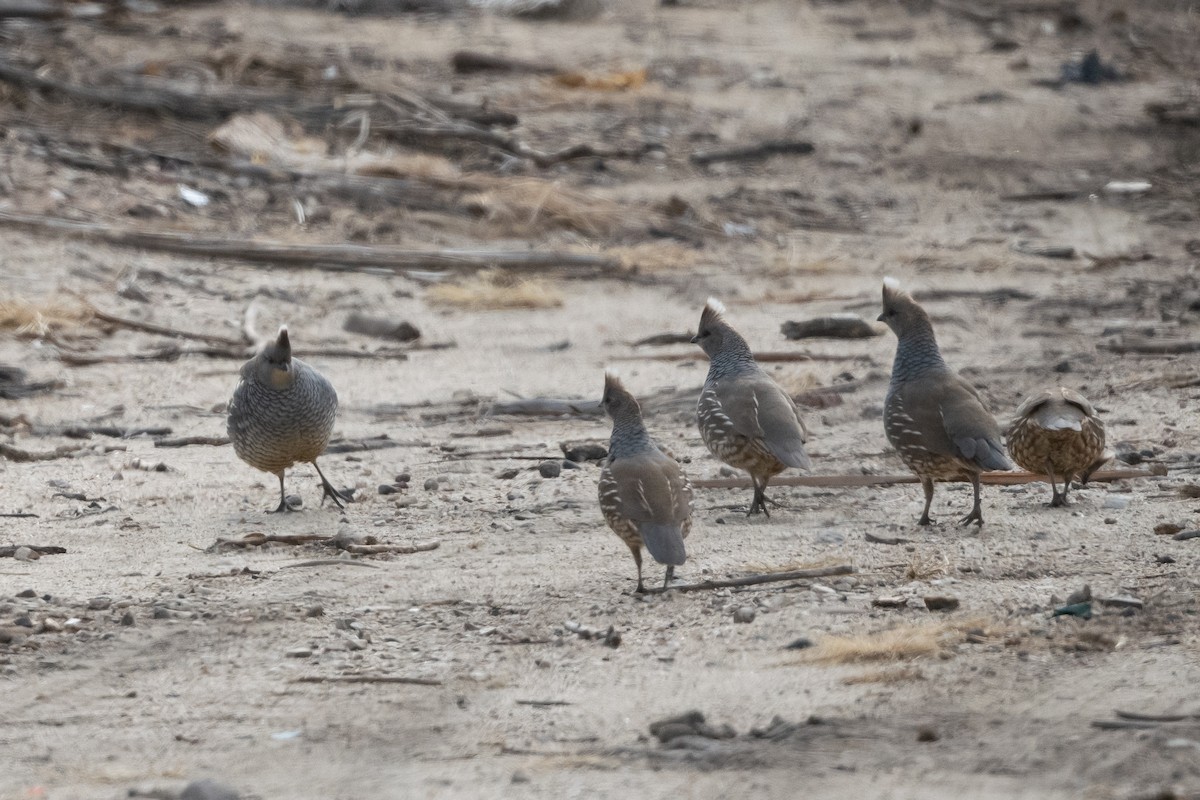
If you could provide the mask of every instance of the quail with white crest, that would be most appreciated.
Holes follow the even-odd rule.
[[[927,312],[891,278],[884,280],[882,313],[877,317],[896,334],[898,342],[884,409],[885,435],[908,467],[920,478],[926,498],[919,524],[930,525],[929,512],[934,492],[934,481],[971,481],[974,492],[973,508],[960,522],[982,524],[980,474],[985,471],[1014,469],[1005,452],[998,423],[987,409],[978,391],[961,376],[950,370],[942,356]]]
[[[805,449],[807,432],[793,399],[757,364],[746,340],[725,321],[725,308],[718,300],[710,298],[703,309],[697,332],[691,341],[699,345],[710,358],[709,370],[697,404],[699,431],[710,452],[726,464],[749,472],[754,486],[754,493],[748,514],[762,513],[768,517],[765,491],[771,478],[789,468],[809,469],[811,461]]]

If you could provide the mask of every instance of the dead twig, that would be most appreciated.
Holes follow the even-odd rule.
[[[191,436],[171,439],[157,439],[153,441],[154,447],[169,448],[176,448],[195,445],[218,446],[226,445],[230,443],[230,438],[222,436]]]
[[[785,486],[827,488],[842,488],[898,484],[919,483],[917,476],[907,474],[877,475],[851,475],[780,476],[772,479],[772,486]],[[986,472],[981,475],[981,483],[995,485],[1017,485],[1035,482],[1049,482],[1049,476],[1028,472],[1015,471],[1011,472]],[[1137,478],[1160,477],[1166,474],[1165,468],[1156,470],[1120,469],[1104,470],[1089,476],[1089,482],[1103,482]],[[709,489],[752,488],[750,478],[734,478],[700,479],[691,481],[694,488]]]
[[[342,549],[353,554],[410,554],[435,550],[440,547],[440,541],[435,540],[409,545],[367,544],[346,544],[341,546]]]
[[[253,356],[253,349],[240,343],[233,347],[167,345],[138,353],[108,354],[91,354],[59,348],[58,355],[60,361],[71,366],[151,362],[173,362],[188,355],[241,361]],[[338,348],[310,348],[296,353],[307,358],[337,358],[407,360],[407,351],[394,348],[366,351]]]
[[[545,398],[530,398],[515,401],[494,403],[488,411],[488,415],[541,416],[598,416],[603,413],[598,401],[584,400],[569,400]]]
[[[451,65],[457,74],[470,74],[480,72],[522,73],[533,74],[552,74],[562,71],[557,66],[547,63],[526,61],[505,56],[489,54],[473,51],[462,50],[454,53],[451,58]]]
[[[3,211],[0,215],[0,225],[96,240],[115,245],[204,257],[234,259],[257,265],[271,265],[292,268],[315,268],[334,272],[377,270],[400,272],[411,270],[445,270],[472,271],[489,268],[528,271],[564,269],[576,271],[585,270],[614,273],[622,268],[618,260],[605,255],[546,251],[458,250],[415,251],[392,247],[344,244],[303,245],[269,241],[229,239],[185,233],[144,231],[52,217]]]
[[[302,676],[291,679],[291,683],[313,684],[330,683],[346,683],[363,684],[367,683],[386,684],[405,684],[429,686],[440,686],[444,683],[439,679],[413,677],[390,675],[341,675],[339,676]]]
[[[843,354],[839,355],[818,354],[784,351],[763,351],[754,353],[754,359],[760,363],[784,363],[817,361],[826,362],[838,362],[870,358],[866,355]],[[676,353],[627,354],[614,356],[614,358],[625,360],[680,362],[707,360],[707,356],[701,352],[683,352]]]
[[[1117,717],[1128,720],[1156,723],[1165,723],[1182,721],[1190,718],[1185,714],[1176,714],[1154,715],[1137,712],[1124,711],[1116,708],[1114,712]]]
[[[258,532],[252,532],[245,535],[240,539],[230,539],[218,537],[215,543],[207,549],[211,551],[217,551],[228,548],[243,548],[259,547],[268,543],[275,543],[289,545],[299,545],[319,542],[327,543],[332,541],[332,537],[319,534],[269,534]]]
[[[61,446],[50,452],[36,452],[24,450],[4,443],[0,443],[0,456],[10,461],[21,463],[56,460],[69,457],[84,448],[81,446]]]
[[[245,348],[246,343],[241,340],[212,334],[200,333],[195,333],[157,324],[124,318],[103,311],[93,306],[89,306],[89,311],[94,318],[114,326],[136,331],[205,342],[209,344],[233,348]]]
[[[750,586],[769,583],[852,574],[856,571],[852,565],[838,565],[836,566],[777,573],[758,574],[735,579],[702,581],[698,583],[677,585],[666,587],[655,587],[647,589],[647,593],[661,593],[666,591],[681,592],[701,591],[722,588]]]
[[[325,558],[323,559],[315,559],[282,565],[279,569],[300,568],[323,566],[354,566],[375,569],[379,569],[378,565],[370,562],[358,560],[334,558]]]
[[[1149,339],[1145,339],[1138,337],[1123,337],[1118,341],[1101,344],[1103,348],[1119,354],[1168,355],[1191,353],[1200,351],[1200,340],[1182,340],[1168,341]]]
[[[811,142],[800,140],[770,140],[756,144],[715,150],[694,152],[689,158],[692,163],[702,166],[720,162],[758,160],[774,155],[806,155],[814,152],[814,146]]]
[[[77,101],[157,113],[167,112],[184,119],[211,119],[241,111],[253,111],[266,107],[284,105],[298,105],[293,97],[274,93],[249,90],[197,91],[171,81],[156,79],[139,80],[132,84],[118,87],[92,86],[46,77],[38,71],[27,69],[0,58],[0,80],[23,88],[54,92]]]
[[[63,547],[59,546],[25,545],[12,545],[8,546],[0,546],[0,558],[13,558],[17,550],[23,547],[33,551],[40,555],[63,554],[67,553],[67,549]]]

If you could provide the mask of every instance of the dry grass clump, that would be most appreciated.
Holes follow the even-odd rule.
[[[468,210],[486,221],[511,233],[523,233],[533,230],[552,228],[572,230],[590,236],[598,236],[615,230],[624,216],[619,206],[611,201],[590,196],[554,182],[531,178],[519,179],[497,179],[490,183],[485,190],[468,196],[463,201]]]
[[[950,570],[950,560],[945,554],[924,554],[917,552],[910,557],[905,574],[909,580],[924,581],[944,575]]]
[[[607,253],[618,260],[623,269],[649,273],[658,273],[687,270],[695,266],[697,259],[697,251],[677,244],[654,242],[647,242],[631,246],[610,248]]]
[[[527,279],[498,270],[479,272],[461,281],[434,285],[427,290],[426,299],[431,305],[476,311],[486,310],[557,308],[563,305],[563,298],[557,288],[543,279]]]
[[[901,661],[934,655],[940,650],[945,634],[955,628],[945,623],[927,623],[918,625],[903,626],[872,633],[844,635],[831,635],[823,638],[813,647],[805,652],[804,661],[834,664],[849,664],[882,661]]]
[[[53,333],[60,333],[80,327],[91,318],[91,311],[87,306],[78,302],[56,299],[38,302],[16,297],[0,298],[0,331],[7,331],[24,338],[41,338]]]

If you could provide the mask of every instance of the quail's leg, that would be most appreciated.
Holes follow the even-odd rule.
[[[669,587],[672,580],[674,576],[674,565],[667,565],[663,587],[665,590]]]
[[[961,520],[959,524],[968,524],[973,522],[980,527],[983,523],[981,508],[981,486],[980,475],[972,472],[971,476],[974,492],[974,503],[972,511]]]
[[[761,483],[757,477],[752,475],[752,481],[754,485],[754,492],[752,502],[746,516],[751,516],[761,512],[769,518],[769,513],[766,509],[765,490],[766,481]]]
[[[345,498],[332,485],[326,478],[321,471],[315,460],[311,462],[320,477],[323,489],[322,506],[326,497],[331,498],[339,509],[345,510],[342,502]]]
[[[639,594],[644,594],[646,590],[643,583],[642,570],[642,559],[640,549],[640,545],[636,547],[631,545],[630,547],[637,569],[637,575],[638,577],[636,591]]]
[[[931,478],[922,477],[921,481],[925,499],[925,503],[922,515],[918,522],[918,525],[927,526],[931,524],[929,513],[934,493],[934,484]]]
[[[267,512],[270,513],[291,512],[296,510],[289,505],[288,506],[286,499],[286,493],[284,489],[284,473],[282,470],[277,474],[279,479],[281,498],[279,506],[272,511]]]
[[[1058,492],[1056,476],[1050,466],[1047,462],[1046,467],[1047,475],[1050,477],[1052,489],[1052,499],[1050,503],[1050,507],[1059,507],[1067,505],[1066,496],[1066,490],[1069,485],[1069,474],[1064,482],[1064,489],[1062,493]]]

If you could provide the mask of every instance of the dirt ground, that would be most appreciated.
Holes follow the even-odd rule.
[[[1162,533],[1196,527],[1194,478],[1200,446],[1194,355],[1126,352],[1131,344],[1189,342],[1200,320],[1200,128],[1158,123],[1144,107],[1196,92],[1198,19],[1181,4],[1061,3],[989,11],[959,3],[613,2],[595,19],[535,22],[467,9],[380,17],[237,3],[191,3],[105,22],[13,22],[0,27],[8,59],[86,84],[123,69],[268,87],[319,83],[323,63],[351,63],[374,85],[436,94],[519,115],[515,135],[545,153],[579,142],[644,151],[540,166],[476,143],[419,148],[369,130],[359,148],[451,210],[348,200],[141,156],[118,170],[81,140],[213,156],[205,137],[222,123],[83,104],[50,91],[0,83],[0,211],[281,242],[616,253],[624,266],[599,274],[552,270],[525,287],[548,307],[483,310],[434,302],[447,275],[274,267],[121,247],[4,224],[0,298],[44,314],[0,339],[0,360],[58,388],[0,404],[5,443],[36,453],[85,445],[50,461],[0,461],[1,512],[37,515],[4,519],[0,544],[61,546],[66,553],[0,562],[0,798],[173,797],[187,781],[208,777],[260,798],[526,797],[1200,798],[1200,541]],[[607,423],[595,416],[526,417],[489,414],[492,403],[519,397],[598,399],[607,365],[647,402],[648,425],[695,479],[720,477],[695,428],[693,403],[707,368],[692,345],[631,346],[642,337],[693,329],[706,297],[718,296],[755,349],[814,355],[770,367],[803,404],[816,475],[902,474],[880,424],[894,337],[785,342],[781,322],[850,311],[874,320],[882,276],[896,275],[932,313],[947,360],[978,386],[1002,421],[1030,391],[1060,382],[1083,391],[1100,409],[1121,468],[1166,466],[1167,475],[1087,485],[1068,509],[1049,509],[1046,484],[985,488],[983,529],[957,527],[970,487],[939,486],[933,527],[917,528],[922,492],[911,483],[846,489],[776,488],[771,519],[744,517],[749,489],[700,490],[681,582],[849,563],[854,574],[734,589],[636,596],[632,560],[598,513],[596,462],[544,479],[536,468],[566,441],[607,439]],[[248,305],[261,332],[287,322],[299,354],[321,346],[370,351],[385,345],[342,329],[352,311],[413,322],[423,335],[401,358],[310,357],[339,390],[338,440],[387,435],[396,447],[326,454],[321,464],[335,485],[357,488],[345,515],[317,506],[319,488],[310,466],[288,473],[304,512],[274,516],[275,480],[238,462],[229,446],[155,447],[154,436],[69,438],[62,426],[170,427],[170,436],[222,436],[239,360],[206,356],[79,365],[64,354],[145,354],[171,339],[72,316],[81,297],[112,315],[238,339]],[[449,55],[464,47],[602,76],[645,69],[645,84],[621,91],[562,85],[544,73],[454,74]],[[212,548],[251,533],[373,536],[386,545],[440,544],[417,553],[348,556],[321,544]],[[690,153],[786,137],[812,141],[813,153],[697,166]],[[737,736],[659,745],[649,724],[694,708]],[[1100,85],[1040,85],[1093,47],[1129,79]],[[331,149],[296,146],[313,170],[348,170],[350,129],[327,129]],[[877,660],[853,660],[869,637],[898,629],[914,641]],[[1096,598],[1091,619],[1050,615],[1085,583]],[[316,62],[318,77],[279,77],[284,55]],[[510,180],[534,187],[535,202],[502,201]],[[1107,729],[1119,712],[1176,718]],[[334,682],[349,675],[421,678],[426,683]],[[927,595],[955,596],[957,611],[926,611]],[[575,633],[575,625],[619,635],[619,646]],[[824,658],[837,636],[857,644],[849,656]],[[1107,183],[1145,180],[1150,190],[1115,194]],[[180,183],[211,198],[202,208],[180,197]],[[1065,260],[1035,254],[1046,246],[1074,248]],[[1098,601],[1121,596],[1142,601],[1133,609]],[[408,488],[379,494],[405,472]]]

